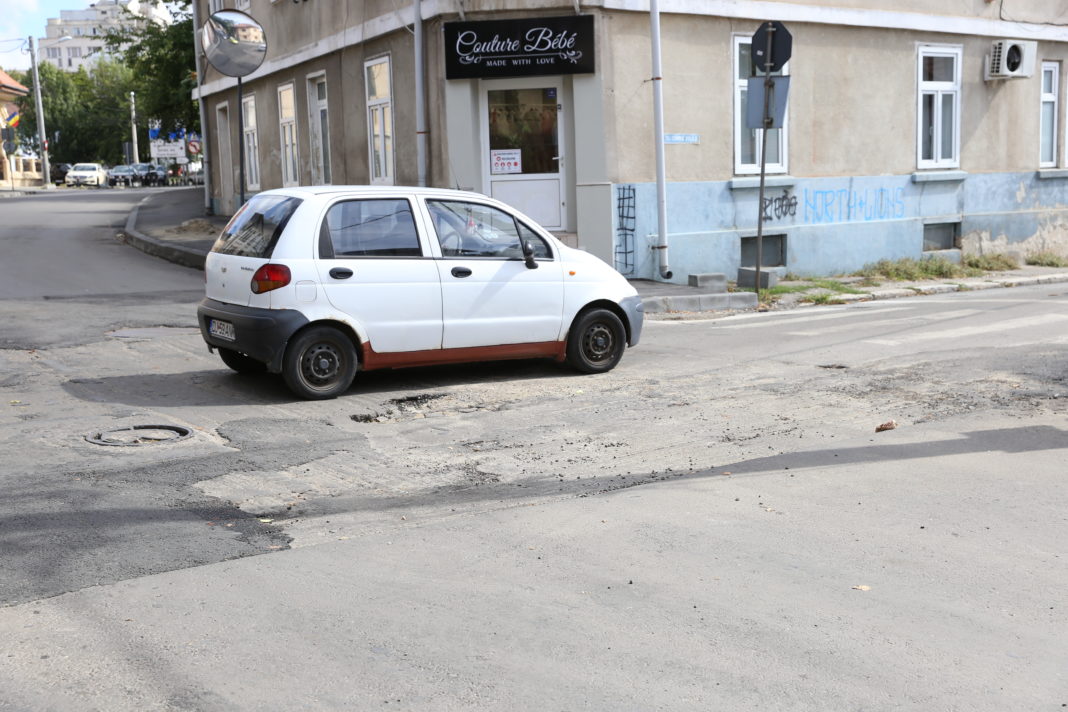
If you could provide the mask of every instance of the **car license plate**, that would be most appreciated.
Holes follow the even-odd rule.
[[[209,319],[209,334],[225,340],[232,341],[236,340],[235,330],[232,323],[215,319]]]

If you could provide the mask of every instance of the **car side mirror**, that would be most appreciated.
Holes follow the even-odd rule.
[[[527,240],[522,242],[522,251],[525,261],[525,266],[529,269],[537,269],[539,266],[535,260],[535,253],[533,245],[531,241]]]

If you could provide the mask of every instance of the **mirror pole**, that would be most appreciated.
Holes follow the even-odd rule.
[[[245,149],[243,139],[243,107],[242,84],[242,79],[239,75],[237,78],[237,128],[239,148],[239,189],[240,201],[237,207],[238,210],[245,202]]]

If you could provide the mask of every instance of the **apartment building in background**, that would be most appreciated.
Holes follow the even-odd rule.
[[[121,29],[137,22],[151,22],[171,23],[172,17],[163,0],[98,0],[85,9],[77,10],[60,10],[60,18],[48,18],[44,36],[38,39],[38,61],[51,63],[61,70],[74,72],[106,52],[104,38],[109,30]]]

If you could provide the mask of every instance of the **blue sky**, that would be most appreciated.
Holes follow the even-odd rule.
[[[87,8],[94,0],[0,0],[0,68],[24,70],[31,66],[28,52],[19,51],[20,44],[17,39],[24,39],[31,35],[38,38],[43,36],[48,17],[60,17],[60,10],[78,10]]]

